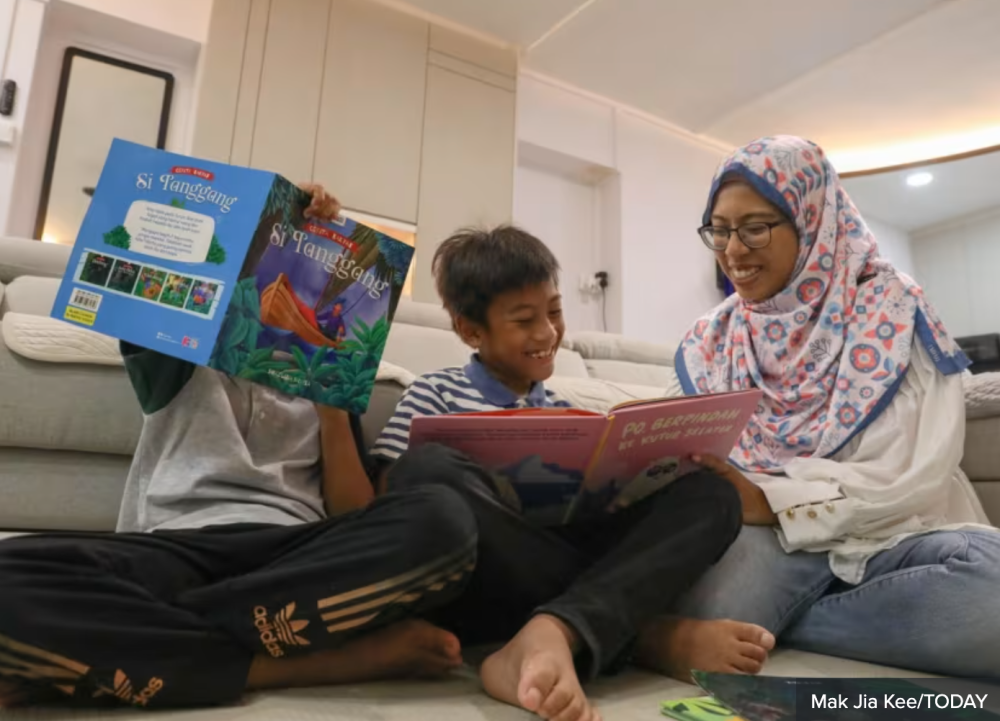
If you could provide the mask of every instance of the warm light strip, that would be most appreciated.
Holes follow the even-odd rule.
[[[828,156],[839,173],[855,172],[915,163],[976,151],[981,149],[1000,145],[1000,125],[966,133],[945,136],[913,142],[872,148],[840,151],[836,150],[828,150]]]

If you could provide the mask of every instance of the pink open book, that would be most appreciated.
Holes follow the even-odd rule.
[[[630,402],[613,407],[607,415],[578,409],[527,409],[417,417],[411,422],[410,447],[435,442],[461,451],[490,470],[502,495],[516,499],[525,513],[544,523],[567,522],[597,513],[610,512],[648,496],[696,467],[689,457],[702,453],[727,458],[758,404],[762,394],[758,389],[724,394]]]

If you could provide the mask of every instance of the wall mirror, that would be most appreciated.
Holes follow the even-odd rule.
[[[996,282],[1000,267],[1000,159],[1000,147],[931,162],[862,173],[845,174],[843,184],[876,237],[882,255],[919,282],[951,332],[973,360],[973,373],[1000,369],[1000,283]]]
[[[75,48],[68,48],[64,56],[35,227],[35,238],[50,242],[69,244],[74,242],[113,139],[120,138],[160,148],[165,146],[174,79],[171,74],[118,59]]]

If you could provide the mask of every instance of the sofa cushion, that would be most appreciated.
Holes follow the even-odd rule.
[[[65,270],[72,248],[68,246],[44,243],[38,241],[19,238],[0,238],[0,282],[9,283],[19,276],[27,275],[47,277],[61,277]]]
[[[41,316],[50,316],[61,281],[60,279],[31,276],[21,276],[8,284],[0,308],[0,315],[9,312],[16,312]]]
[[[451,319],[448,313],[444,308],[437,304],[417,302],[403,297],[398,304],[394,318],[394,322],[452,331]]]
[[[383,357],[387,362],[400,366],[417,375],[422,375],[445,367],[465,365],[468,361],[470,350],[452,331],[435,328],[430,328],[402,323],[397,320],[390,329]]]
[[[26,358],[40,361],[62,363],[86,363],[119,366],[123,365],[118,342],[113,338],[48,317],[21,313],[12,311],[5,314],[1,320],[3,340],[11,351]]]
[[[42,449],[55,449],[131,455],[137,442],[142,424],[141,411],[126,374],[123,368],[77,363],[54,363],[31,360],[12,353],[5,343],[0,344],[0,446]]]
[[[583,357],[577,352],[568,348],[562,347],[558,351],[555,357],[554,370],[554,376],[585,379],[589,378],[590,374]]]
[[[672,366],[676,346],[653,343],[627,338],[619,335],[594,331],[586,331],[568,334],[569,347],[578,352],[586,359],[628,361],[639,364],[666,366]]]
[[[365,445],[368,449],[373,445],[390,419],[394,415],[396,407],[405,389],[401,384],[391,380],[380,380],[375,383],[367,411],[361,418],[361,423]]]
[[[660,394],[666,396],[681,395],[682,393],[676,373],[672,367],[617,360],[585,359],[584,361],[591,377],[621,383],[627,383],[660,388]]]
[[[4,307],[3,306],[3,302],[5,291],[5,284],[2,282],[0,282],[0,308]]]
[[[970,373],[963,376],[967,420],[1000,416],[1000,372],[991,372],[974,375]]]
[[[1000,416],[970,420],[966,427],[964,456],[961,466],[972,481],[1000,481]]]
[[[615,405],[632,401],[652,399],[662,397],[662,388],[625,383],[620,383],[594,378],[578,378],[555,376],[546,382],[546,387],[552,390],[575,407],[598,412],[606,413]]]
[[[81,531],[114,531],[125,482],[131,462],[130,456],[75,452],[64,450],[45,450],[0,447],[0,529]]]
[[[974,482],[973,486],[991,524],[1000,528],[1000,481],[995,481],[991,482]]]

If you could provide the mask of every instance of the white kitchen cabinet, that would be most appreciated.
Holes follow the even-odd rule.
[[[383,217],[415,223],[417,215],[429,26],[425,21],[366,0],[333,0],[330,16],[327,52],[315,155],[315,180],[334,190],[347,207]]]
[[[246,26],[246,37],[235,117],[232,122],[233,136],[230,162],[237,165],[250,166],[264,55],[272,0],[250,0],[250,11]]]
[[[193,147],[195,155],[278,172],[294,181],[313,180],[325,184],[348,208],[379,217],[417,224],[416,259],[412,273],[415,299],[436,300],[430,269],[434,252],[444,238],[461,226],[509,222],[512,216],[515,148],[516,53],[368,0],[215,0],[199,94]]]
[[[442,241],[459,227],[473,225],[487,226],[510,221],[513,199],[515,95],[513,91],[432,64],[428,67],[418,219],[413,291],[415,301],[433,301],[437,299],[431,272],[433,254]]]
[[[192,144],[192,153],[196,156],[229,163],[232,146],[234,122],[236,113],[247,33],[247,25],[251,7],[247,0],[214,0],[210,23],[210,41],[205,48]]]
[[[331,0],[272,0],[270,6],[254,123],[250,159],[250,166],[279,173],[295,182],[312,179],[327,40]]]

